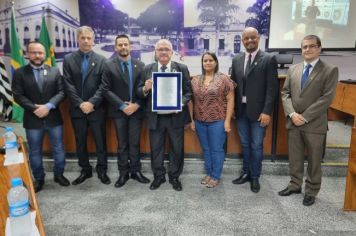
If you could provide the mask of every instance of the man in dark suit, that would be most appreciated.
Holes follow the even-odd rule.
[[[307,176],[305,183],[305,195],[303,201],[303,205],[308,206],[313,205],[315,201],[315,197],[320,190],[321,182],[321,161],[325,147],[324,143],[326,136],[328,122],[327,117],[327,110],[334,97],[338,80],[338,68],[332,65],[327,64],[319,58],[321,50],[321,42],[319,37],[314,35],[309,35],[304,37],[301,46],[304,61],[291,67],[288,71],[287,77],[281,92],[284,111],[286,118],[286,125],[288,132],[288,142],[291,179],[287,188],[279,192],[279,196],[288,196],[294,193],[296,194],[301,193],[301,187],[303,182],[304,168],[304,154],[306,148],[308,157]]]
[[[235,100],[235,112],[237,119],[238,132],[242,148],[243,162],[242,174],[237,179],[233,180],[233,184],[242,184],[249,181],[250,185],[251,191],[257,193],[260,189],[259,178],[261,173],[263,153],[263,142],[266,128],[271,121],[271,115],[273,111],[273,106],[278,87],[277,72],[277,64],[275,58],[271,55],[260,50],[258,47],[260,37],[258,32],[255,28],[249,27],[242,32],[242,39],[246,52],[239,53],[232,61],[232,72],[231,77],[237,84]]]
[[[83,26],[77,29],[77,38],[79,45],[79,50],[70,54],[65,56],[63,64],[63,68],[64,80],[67,94],[70,100],[70,113],[76,141],[77,155],[79,159],[79,166],[82,168],[80,176],[72,182],[73,186],[83,182],[88,178],[92,177],[92,168],[89,162],[89,158],[87,148],[87,141],[88,127],[90,126],[93,132],[96,146],[97,162],[96,169],[98,176],[102,183],[107,184],[111,182],[107,174],[106,135],[105,116],[103,104],[103,95],[100,86],[102,82],[102,77],[103,69],[106,59],[92,50],[94,43],[94,32],[89,26]]]
[[[63,123],[59,107],[60,102],[65,98],[62,78],[58,69],[43,64],[46,56],[44,46],[38,42],[30,42],[27,47],[27,53],[30,63],[16,70],[13,77],[12,88],[15,101],[24,109],[24,115],[23,126],[26,130],[26,135],[29,146],[29,155],[30,163],[35,182],[35,192],[40,191],[44,185],[45,175],[42,163],[42,152],[43,138],[46,131],[48,133],[52,147],[54,162],[53,173],[54,171],[54,181],[63,186],[70,186],[69,182],[63,175],[65,164],[65,153],[63,143]]]
[[[155,55],[157,62],[147,65],[137,90],[137,93],[140,98],[146,98],[147,121],[149,129],[151,154],[151,164],[154,176],[154,180],[149,189],[154,190],[160,187],[160,185],[166,181],[165,176],[166,171],[164,165],[164,146],[166,134],[168,134],[170,143],[169,148],[169,161],[170,161],[168,174],[170,183],[176,191],[182,191],[182,185],[178,178],[182,172],[184,160],[184,125],[189,123],[190,119],[187,108],[187,104],[191,98],[192,94],[190,82],[190,77],[188,69],[185,65],[170,60],[173,54],[172,43],[165,39],[160,39],[155,46]],[[183,108],[182,112],[172,113],[152,112],[152,95],[151,91],[152,87],[152,72],[182,72],[182,100]]]
[[[144,64],[130,56],[130,42],[127,35],[118,35],[115,40],[115,49],[117,56],[109,60],[105,65],[103,75],[104,96],[108,100],[110,104],[108,112],[108,116],[113,118],[119,147],[118,150],[118,167],[120,175],[114,187],[122,187],[130,177],[129,174],[131,171],[131,178],[143,183],[148,183],[151,181],[141,173],[140,150],[140,142],[141,126],[144,115],[143,104],[143,100],[137,98],[136,91],[137,86],[144,68]]]

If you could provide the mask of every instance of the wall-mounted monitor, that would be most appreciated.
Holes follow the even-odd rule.
[[[270,28],[269,33],[269,38],[266,46],[268,51],[289,51],[300,50],[300,44],[304,36],[310,34],[314,34],[320,36],[322,43],[323,50],[355,50],[356,34],[356,0],[271,0]]]

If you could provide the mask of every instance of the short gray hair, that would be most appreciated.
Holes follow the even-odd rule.
[[[157,41],[155,45],[155,51],[158,47],[158,45],[164,43],[164,44],[168,44],[171,50],[173,50],[173,48],[172,44],[169,40],[165,39],[161,39]]]
[[[79,38],[79,37],[84,31],[88,31],[92,33],[94,39],[95,34],[93,29],[89,26],[84,26],[86,25],[79,27],[77,30],[77,38]]]

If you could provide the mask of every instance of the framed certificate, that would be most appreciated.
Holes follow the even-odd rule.
[[[165,73],[157,72],[153,72],[152,75],[153,82],[152,91],[152,111],[160,113],[167,113],[178,112],[182,110],[182,73],[180,72]]]

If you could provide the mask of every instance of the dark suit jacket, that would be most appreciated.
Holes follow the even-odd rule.
[[[110,103],[108,111],[108,117],[118,118],[125,117],[125,113],[118,108],[126,101],[130,101],[129,86],[129,81],[125,78],[119,58],[116,57],[109,60],[105,63],[103,75],[103,81],[102,83],[104,95],[107,100]],[[132,100],[133,103],[138,103],[141,107],[134,113],[130,117],[144,118],[144,101],[137,97],[136,93],[137,87],[143,72],[144,67],[144,63],[141,62],[135,59],[131,58],[133,75],[132,76],[133,81]]]
[[[192,91],[190,81],[190,76],[188,68],[185,65],[172,61],[170,71],[173,72],[182,72],[183,81],[182,82],[182,94],[183,94],[182,98],[183,108],[182,112],[178,113],[172,114],[172,118],[174,119],[173,128],[180,128],[191,121],[188,111],[187,107],[187,103],[191,100],[192,95]],[[156,129],[157,125],[157,118],[158,116],[156,112],[152,112],[152,94],[150,90],[149,94],[145,97],[143,92],[143,88],[146,80],[152,78],[152,72],[158,72],[158,63],[151,63],[153,64],[146,65],[139,84],[137,89],[137,93],[138,97],[143,99],[146,98],[146,107],[148,123],[149,129]]]
[[[329,65],[320,60],[319,60],[310,74],[306,83],[302,91],[301,86],[301,82],[304,66],[304,62],[291,66],[288,72],[286,80],[281,91],[283,104],[285,115],[287,118],[286,125],[287,129],[300,129],[307,132],[325,134],[327,131],[327,110],[334,97],[338,80],[338,68],[332,65]],[[296,112],[302,115],[302,116],[309,122],[299,127],[295,126],[289,117],[292,112]]]
[[[65,85],[66,92],[70,100],[70,113],[71,117],[78,118],[88,116],[88,118],[92,120],[96,120],[100,117],[104,116],[104,107],[102,103],[103,99],[102,89],[99,88],[102,82],[102,75],[104,66],[106,59],[102,56],[92,51],[89,57],[88,69],[83,85],[82,84],[82,54],[79,50],[65,56],[63,64],[63,74]],[[91,102],[94,106],[95,111],[94,111],[87,115],[82,112],[80,108],[80,104],[86,101]]]
[[[247,115],[250,119],[257,120],[261,113],[272,115],[274,105],[274,100],[278,91],[278,81],[277,64],[274,56],[259,50],[256,55],[254,60],[251,64],[250,68],[246,76],[246,89],[245,91],[247,100],[246,109]],[[235,98],[235,111],[237,118],[241,112],[242,100],[242,93],[243,85],[245,53],[240,53],[232,60],[232,70],[231,77],[237,84]]]
[[[58,68],[51,67],[44,65],[46,72],[43,79],[42,93],[39,88],[31,66],[29,64],[16,70],[13,77],[12,86],[13,95],[15,100],[20,106],[24,108],[24,115],[23,126],[27,129],[39,129],[46,123],[47,126],[52,127],[59,125],[63,123],[59,108],[59,104],[65,97],[62,78],[58,69]],[[54,105],[56,109],[51,109],[49,113],[46,117],[42,118],[37,117],[33,112],[36,109],[35,104],[45,104],[49,102]]]

